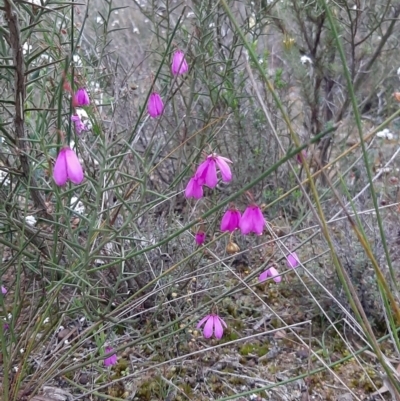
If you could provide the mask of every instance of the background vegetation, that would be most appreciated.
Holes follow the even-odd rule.
[[[111,0],[84,2],[0,0],[0,283],[8,292],[0,295],[0,361],[0,391],[4,400],[259,400],[330,400],[399,399],[400,387],[398,375],[400,311],[399,286],[399,171],[398,154],[400,61],[398,49],[400,4],[393,1],[299,1]],[[213,151],[232,160],[233,179],[230,184],[222,183],[199,201],[184,198],[184,188],[200,162]],[[220,233],[219,223],[230,201],[243,211],[252,199],[261,206],[268,224],[262,236]],[[78,154],[86,173],[83,184],[57,187],[52,178],[52,166],[64,138]],[[87,88],[92,104],[83,108],[87,131],[78,136],[71,124],[72,104],[64,84]],[[205,339],[195,325],[215,307],[228,326],[222,339]],[[147,114],[147,99],[154,90],[160,93],[166,106],[163,115],[153,120]],[[190,72],[181,76],[171,75],[171,57],[177,47],[185,53]],[[273,264],[283,276],[282,282],[259,282],[258,275]],[[119,361],[111,367],[104,367],[105,346],[113,347]],[[297,269],[287,269],[286,256],[295,250],[302,263]],[[206,231],[206,245],[198,247],[193,237],[198,230]],[[233,255],[227,242],[235,242],[241,250]]]

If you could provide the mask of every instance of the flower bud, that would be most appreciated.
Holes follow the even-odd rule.
[[[231,241],[230,240],[226,247],[226,252],[229,254],[235,254],[239,252],[240,250],[239,246],[235,243]]]

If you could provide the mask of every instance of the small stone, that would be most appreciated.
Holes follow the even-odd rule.
[[[89,382],[89,378],[87,374],[85,373],[81,375],[79,379],[79,383],[83,385],[87,384]]]
[[[63,329],[59,332],[57,336],[58,336],[58,339],[62,340],[64,338],[70,333],[70,329],[64,328],[66,329]]]
[[[299,359],[303,359],[308,358],[309,354],[309,352],[307,350],[303,349],[302,350],[296,351],[296,357],[301,358]]]

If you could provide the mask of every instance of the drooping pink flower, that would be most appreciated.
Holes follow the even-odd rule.
[[[162,100],[160,96],[157,92],[153,92],[150,96],[148,102],[148,111],[149,115],[153,118],[160,116],[163,112],[164,108],[164,105]]]
[[[60,151],[57,157],[56,162],[54,166],[53,172],[53,176],[55,183],[59,186],[65,185],[68,180],[75,184],[79,184],[83,181],[84,177],[83,170],[78,158],[74,151],[67,147],[63,147]]]
[[[1,286],[1,292],[4,296],[7,292],[7,289],[3,286]]]
[[[220,227],[221,231],[227,231],[231,232],[235,231],[235,229],[239,228],[239,224],[241,219],[241,216],[240,211],[234,208],[231,208],[226,211],[221,221],[221,223]]]
[[[267,269],[267,270],[260,274],[259,279],[259,281],[263,281],[269,278],[271,278],[277,283],[281,282],[282,278],[279,274],[277,270],[272,266]]]
[[[256,234],[261,235],[263,231],[265,223],[264,217],[260,209],[257,205],[251,205],[247,207],[240,220],[239,226],[243,235],[246,235],[253,231]]]
[[[187,198],[194,197],[195,199],[199,199],[203,197],[203,190],[202,185],[200,185],[198,180],[194,175],[189,181],[185,190],[185,195]]]
[[[206,234],[202,231],[198,231],[195,236],[195,241],[199,246],[203,244],[205,242]]]
[[[295,268],[299,266],[300,262],[300,261],[296,253],[297,252],[291,252],[287,257],[287,264],[289,268]]]
[[[114,365],[117,363],[117,355],[115,354],[112,355],[104,359],[104,365],[107,367]],[[105,354],[107,354],[113,351],[113,348],[108,346],[106,346],[105,349]]]
[[[200,185],[207,185],[208,187],[213,188],[216,186],[218,181],[216,167],[217,165],[221,173],[222,179],[224,182],[228,182],[232,179],[232,175],[231,170],[228,163],[232,161],[224,157],[213,154],[208,156],[204,162],[200,164],[196,171],[195,177],[196,176]]]
[[[171,70],[173,75],[179,75],[184,74],[189,71],[188,70],[188,64],[185,58],[184,53],[180,50],[176,50],[173,55],[172,58]]]
[[[71,120],[73,121],[75,128],[77,134],[79,135],[83,132],[81,131],[86,131],[87,129],[86,125],[83,123],[79,115],[75,114],[71,116]]]
[[[205,338],[210,338],[214,333],[214,335],[217,339],[221,339],[223,335],[223,330],[224,332],[223,325],[226,329],[228,327],[227,326],[223,319],[218,316],[219,315],[214,314],[210,314],[206,316],[197,324],[197,329],[200,329],[204,324],[203,334]]]
[[[296,155],[296,159],[297,163],[301,165],[302,163],[301,157],[300,154],[302,155],[304,159],[307,157],[307,153],[305,149],[304,148],[301,152]]]
[[[76,91],[74,99],[74,106],[77,107],[87,106],[90,105],[90,99],[88,94],[85,88],[80,88]]]

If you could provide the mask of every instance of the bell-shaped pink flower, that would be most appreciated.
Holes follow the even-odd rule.
[[[297,163],[301,165],[302,163],[301,157],[300,154],[302,155],[305,160],[307,157],[307,153],[305,149],[304,148],[301,152],[296,155],[296,159]]]
[[[79,88],[75,94],[74,101],[74,106],[77,107],[87,106],[90,105],[90,99],[88,94],[85,88]]]
[[[269,278],[271,278],[277,283],[281,282],[282,278],[279,274],[277,270],[272,266],[267,269],[267,270],[260,274],[259,279],[259,281],[263,281]]]
[[[79,184],[83,181],[84,177],[83,170],[78,158],[74,151],[67,147],[65,147],[59,151],[53,171],[53,176],[55,183],[59,186],[65,185],[68,180],[75,184]]]
[[[296,253],[297,252],[291,252],[287,257],[287,264],[289,268],[295,268],[299,266],[300,262],[300,261]]]
[[[4,296],[7,292],[7,289],[3,286],[1,286],[1,292]]]
[[[199,199],[203,197],[203,190],[202,185],[200,185],[198,180],[194,175],[189,181],[185,190],[185,195],[187,198],[194,197],[195,199]]]
[[[164,105],[162,100],[160,96],[157,92],[153,92],[150,96],[148,102],[148,111],[149,115],[153,118],[160,116],[163,112],[164,108]]]
[[[117,363],[117,355],[115,354],[112,355],[104,359],[104,365],[107,367],[114,365]],[[107,354],[113,351],[113,348],[108,346],[106,346],[105,349],[105,354]]]
[[[253,231],[256,234],[261,235],[263,231],[265,223],[264,217],[260,209],[257,205],[251,205],[247,207],[240,220],[239,226],[241,230],[242,234],[246,235]]]
[[[206,234],[202,231],[198,231],[195,236],[195,241],[198,245],[202,245],[205,241],[206,237]]]
[[[241,219],[241,216],[240,211],[234,208],[231,208],[226,211],[221,221],[221,223],[220,227],[221,231],[227,231],[232,232],[239,228],[239,224]]]
[[[186,61],[184,54],[181,50],[176,50],[173,55],[172,58],[171,70],[173,75],[178,75],[187,73],[189,68],[188,69],[188,64]]]
[[[221,173],[222,179],[224,182],[228,182],[232,179],[232,175],[231,170],[228,163],[232,161],[224,157],[213,154],[208,156],[204,162],[200,164],[196,171],[195,177],[196,176],[200,185],[206,185],[211,188],[214,188],[217,184],[218,181],[216,167],[217,165]]]
[[[197,324],[197,328],[200,329],[204,324],[203,334],[205,338],[210,338],[214,333],[214,335],[217,339],[221,339],[223,335],[223,330],[224,332],[223,325],[226,329],[228,327],[227,326],[223,319],[218,316],[219,315],[214,314],[210,314],[205,317]]]
[[[86,125],[84,124],[79,116],[79,115],[75,115],[77,114],[71,116],[71,120],[73,121],[75,128],[76,133],[79,135],[83,132],[81,131],[86,131],[87,129]]]

